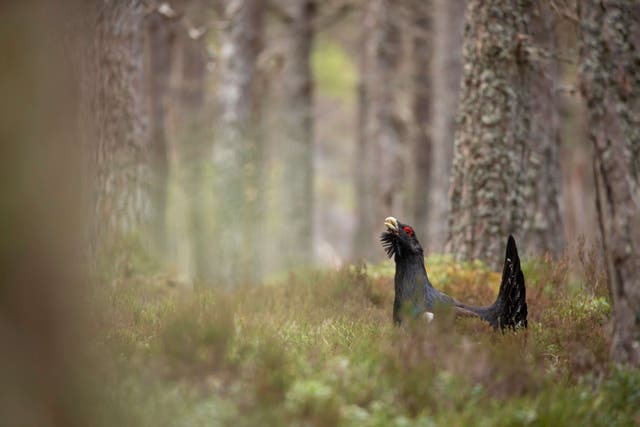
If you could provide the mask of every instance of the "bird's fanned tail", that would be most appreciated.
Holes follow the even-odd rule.
[[[527,328],[527,313],[526,292],[524,276],[520,265],[520,261],[517,250],[515,239],[510,235],[508,239],[502,278],[500,289],[496,302],[494,304],[497,323],[497,327],[503,329],[507,328],[514,329],[522,327]]]
[[[527,327],[527,313],[526,292],[524,276],[522,271],[515,241],[511,234],[508,238],[501,284],[496,301],[491,306],[485,307],[477,307],[460,304],[458,306],[473,312],[486,321],[495,329],[515,329]]]

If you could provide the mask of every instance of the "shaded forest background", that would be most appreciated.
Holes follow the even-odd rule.
[[[88,26],[79,42],[88,54],[81,56],[81,109],[98,140],[87,138],[87,151],[93,158],[93,213],[94,241],[127,239],[136,233],[144,233],[154,254],[181,279],[230,280],[242,271],[254,276],[238,280],[253,280],[294,265],[338,265],[363,259],[374,261],[383,258],[376,241],[381,219],[393,214],[418,228],[427,252],[451,251],[466,259],[478,258],[497,263],[499,236],[483,235],[491,246],[466,251],[451,232],[463,223],[470,206],[449,207],[451,199],[469,204],[452,189],[455,131],[464,136],[464,111],[459,109],[463,77],[464,2],[406,2],[396,5],[386,2],[194,2],[125,3],[86,10],[78,24]],[[561,3],[528,6],[517,43],[525,52],[528,70],[511,70],[509,78],[527,79],[526,83],[506,82],[525,102],[506,100],[502,114],[509,127],[526,126],[528,132],[517,137],[523,159],[509,161],[524,174],[503,177],[508,183],[495,191],[523,197],[518,209],[503,207],[500,212],[523,211],[513,225],[495,229],[493,234],[516,233],[526,255],[558,254],[581,235],[592,241],[597,239],[592,167],[585,108],[578,87],[579,28],[575,20],[575,6]],[[489,157],[482,169],[499,174],[507,165]],[[509,64],[492,59],[496,67],[508,70]],[[501,222],[497,206],[488,213]],[[480,77],[484,65],[468,72]],[[499,143],[484,145],[505,151]],[[466,156],[483,156],[481,151]]]

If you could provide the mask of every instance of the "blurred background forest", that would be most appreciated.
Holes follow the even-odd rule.
[[[94,248],[121,252],[122,240],[137,239],[154,258],[184,281],[254,281],[292,266],[338,266],[350,261],[383,259],[377,243],[382,218],[393,215],[416,227],[427,252],[454,252],[464,259],[480,258],[497,266],[498,244],[508,232],[516,234],[526,255],[558,254],[580,236],[597,240],[593,175],[585,105],[579,93],[578,71],[579,31],[574,5],[563,2],[507,6],[492,43],[512,57],[487,52],[485,64],[464,49],[465,2],[363,2],[353,1],[299,2],[192,1],[164,2],[114,2],[87,6],[71,24],[67,56],[80,84],[78,98],[85,153],[89,161],[84,177]],[[484,202],[463,197],[463,187],[477,194],[483,169],[495,184]],[[475,205],[481,216],[495,216],[480,232],[461,230],[476,219],[464,216]],[[469,140],[491,132],[494,127],[496,140],[483,142],[495,152],[464,148]],[[467,31],[472,38],[474,20],[484,26],[482,13],[472,9]],[[485,121],[484,129],[465,128],[465,115]],[[482,238],[493,243],[487,247],[464,247]],[[461,158],[454,171],[455,140]],[[122,258],[119,268],[131,261]]]
[[[211,425],[228,425],[246,417],[245,425],[394,425],[472,424],[480,412],[490,425],[591,423],[601,425],[639,423],[638,372],[613,369],[611,362],[640,366],[640,6],[636,0],[120,0],[22,1],[0,4],[0,135],[2,287],[0,297],[0,372],[8,397],[0,400],[0,412],[24,425],[124,425]],[[530,302],[530,335],[494,338],[465,323],[454,337],[446,327],[405,334],[390,327],[391,271],[378,240],[385,217],[392,215],[414,227],[428,257],[427,268],[438,285],[479,305],[492,297],[507,235],[514,234],[523,260]],[[412,381],[424,373],[435,389]],[[445,347],[412,346],[416,343],[445,342]]]
[[[95,104],[80,107],[92,122],[100,144],[89,138],[88,153],[94,157],[93,188],[99,189],[93,213],[94,239],[131,237],[131,231],[146,233],[153,251],[182,281],[255,280],[293,266],[339,266],[347,262],[383,259],[377,243],[381,220],[391,214],[416,227],[427,252],[443,252],[460,212],[449,212],[456,126],[464,119],[458,113],[463,77],[464,2],[369,2],[347,1],[307,2],[192,2],[122,3],[110,10],[108,2],[82,22],[97,33],[80,41],[88,42],[83,73],[82,99]],[[480,237],[500,243],[508,231],[516,234],[526,255],[560,254],[566,245],[584,234],[591,242],[597,238],[590,145],[585,124],[585,108],[578,90],[578,30],[571,4],[558,3],[530,6],[521,43],[526,70],[513,70],[515,76],[496,76],[501,86],[528,98],[526,108],[502,112],[508,134],[522,124],[528,132],[494,149],[519,153],[519,176],[504,174],[505,186],[496,188],[506,196],[522,192],[524,212],[517,224],[510,224],[488,207],[501,225]],[[488,159],[482,168],[498,175],[506,166],[496,157]],[[492,245],[493,253],[480,250],[462,258],[498,259],[500,250]],[[487,99],[515,108],[499,95]],[[510,58],[491,67],[512,67]],[[448,251],[463,252],[455,243]],[[524,86],[513,78],[527,79]]]

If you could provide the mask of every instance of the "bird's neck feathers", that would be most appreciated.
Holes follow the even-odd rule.
[[[422,250],[420,253],[414,253],[408,254],[402,257],[396,257],[396,273],[395,277],[397,290],[401,290],[405,288],[421,287],[422,283],[428,281]]]
[[[406,267],[410,266],[416,268],[414,267],[420,266],[425,271],[424,258],[424,253],[422,249],[414,252],[404,253],[400,256],[396,255],[395,260],[397,268]]]

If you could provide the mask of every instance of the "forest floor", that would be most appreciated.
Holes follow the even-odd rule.
[[[583,254],[579,273],[570,272],[567,260],[524,262],[529,308],[529,329],[515,333],[496,333],[476,319],[454,319],[442,312],[432,324],[418,323],[400,328],[392,326],[393,264],[298,273],[261,287],[220,290],[185,291],[165,278],[141,274],[101,290],[91,298],[92,311],[90,356],[96,360],[94,377],[100,425],[171,426],[342,426],[623,425],[640,424],[640,371],[612,367],[608,357],[608,343],[610,306],[604,280],[591,257]],[[429,273],[435,286],[466,303],[483,304],[493,302],[501,276],[477,263],[463,265],[443,256],[426,259]]]

